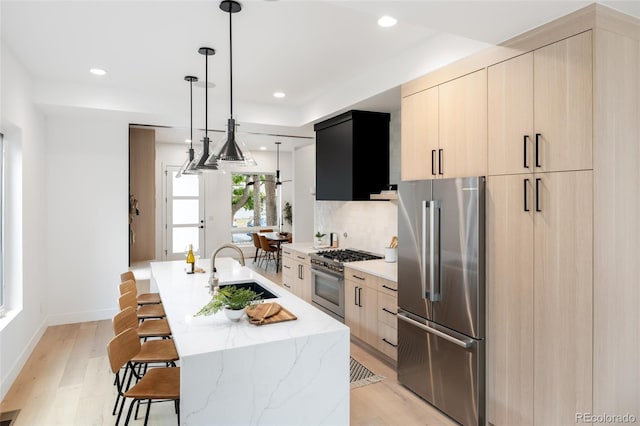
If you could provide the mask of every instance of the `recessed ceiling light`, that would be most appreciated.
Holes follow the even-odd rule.
[[[191,139],[185,139],[185,143],[191,143]]]
[[[266,146],[262,146],[258,149],[262,150],[266,150]]]
[[[390,16],[385,15],[378,19],[378,25],[382,27],[391,27],[395,25],[396,25],[397,21],[398,20]]]
[[[96,68],[92,68],[91,70],[90,68],[90,73],[91,73],[98,76],[102,76],[106,75],[106,71],[102,69]]]
[[[285,93],[281,92],[274,92],[273,95],[274,97],[279,98],[283,98],[287,95]]]

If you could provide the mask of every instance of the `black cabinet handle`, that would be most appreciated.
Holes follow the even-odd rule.
[[[438,164],[439,174],[442,175],[443,175],[442,167],[443,159],[443,149],[439,149],[439,159]]]
[[[539,206],[539,198],[540,200],[539,191],[539,182],[543,179],[539,178],[536,178],[536,212],[540,212],[542,211]]]
[[[286,288],[291,288],[289,285],[283,282],[283,286],[288,287]]]
[[[436,160],[435,156],[436,150],[432,150],[431,153],[431,158],[432,164],[431,171],[432,175],[436,176],[435,165]]]
[[[357,306],[358,306],[358,288],[356,285],[354,288],[354,305]]]
[[[387,289],[393,291],[397,292],[398,290],[396,288],[392,288],[387,286],[383,284],[382,287]]]
[[[541,165],[539,162],[539,139],[541,135],[540,133],[536,133],[535,136],[535,166],[537,167],[541,167]]]
[[[530,211],[527,204],[527,189],[529,181],[529,179],[525,179],[523,180],[524,184],[524,211],[526,212]]]
[[[358,276],[354,274],[352,274],[352,277],[357,279],[362,280],[363,280],[364,282],[365,278]]]
[[[358,287],[358,306],[361,307],[362,307],[361,300],[361,292],[362,288],[360,287]]]
[[[287,265],[283,265],[283,268],[290,269],[291,269],[291,267]]]
[[[386,343],[390,345],[395,348],[399,347],[398,346],[397,344],[392,343],[385,338],[381,339]]]
[[[524,168],[529,168],[527,158],[527,140],[529,137],[529,135],[524,135],[523,140],[523,154],[524,158],[523,163]]]
[[[389,310],[385,308],[382,308],[382,310],[386,312],[395,316],[397,315],[397,313]]]

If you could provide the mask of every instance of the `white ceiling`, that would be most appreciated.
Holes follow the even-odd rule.
[[[588,5],[588,1],[398,1],[243,0],[243,11],[233,15],[233,78],[234,114],[249,143],[253,134],[312,136],[312,123],[352,108],[386,111],[399,110],[401,84],[448,63]],[[197,52],[202,45],[216,49],[216,54],[209,59],[209,81],[216,85],[208,91],[208,128],[223,130],[229,114],[229,16],[219,9],[219,1],[91,1],[44,1],[0,0],[1,35],[3,43],[27,69],[35,84],[34,100],[48,115],[68,111],[87,113],[110,111],[126,115],[130,122],[181,128],[175,132],[161,131],[158,137],[167,141],[184,140],[189,123],[189,85],[183,77],[190,74],[204,80],[205,58]],[[196,87],[194,91],[194,127],[204,128],[204,89]],[[640,1],[602,1],[606,5],[640,18]],[[379,28],[375,21],[384,14],[395,16],[399,23],[393,28]],[[283,145],[282,150],[308,143],[309,139],[293,137]],[[109,73],[103,77],[92,76],[87,70],[93,67],[104,68]],[[282,100],[271,96],[274,91],[283,91],[288,95]]]

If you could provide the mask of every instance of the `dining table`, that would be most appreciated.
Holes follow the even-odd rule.
[[[281,262],[281,244],[284,243],[289,242],[289,234],[282,234],[279,232],[271,231],[273,232],[260,232],[257,234],[263,236],[271,243],[275,243],[278,249],[276,259],[276,273],[279,271]]]

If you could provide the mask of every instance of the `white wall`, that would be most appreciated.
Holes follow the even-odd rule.
[[[294,152],[294,163],[293,200],[292,204],[293,222],[293,241],[297,243],[313,242],[315,213],[315,144],[298,147]]]
[[[47,268],[47,295],[49,303],[49,324],[59,324],[111,318],[118,310],[117,300],[118,294],[119,274],[128,268],[128,123],[122,120],[103,116],[99,118],[88,117],[54,116],[47,119],[48,160],[47,165],[47,194],[48,206],[46,238]]]
[[[44,330],[47,307],[48,274],[46,270],[47,258],[46,233],[47,201],[46,191],[47,150],[43,115],[32,105],[32,80],[26,71],[17,61],[13,53],[3,43],[1,49],[1,129],[5,136],[7,158],[5,173],[6,178],[5,233],[6,244],[5,281],[10,311],[0,321],[0,397],[4,397]]]

